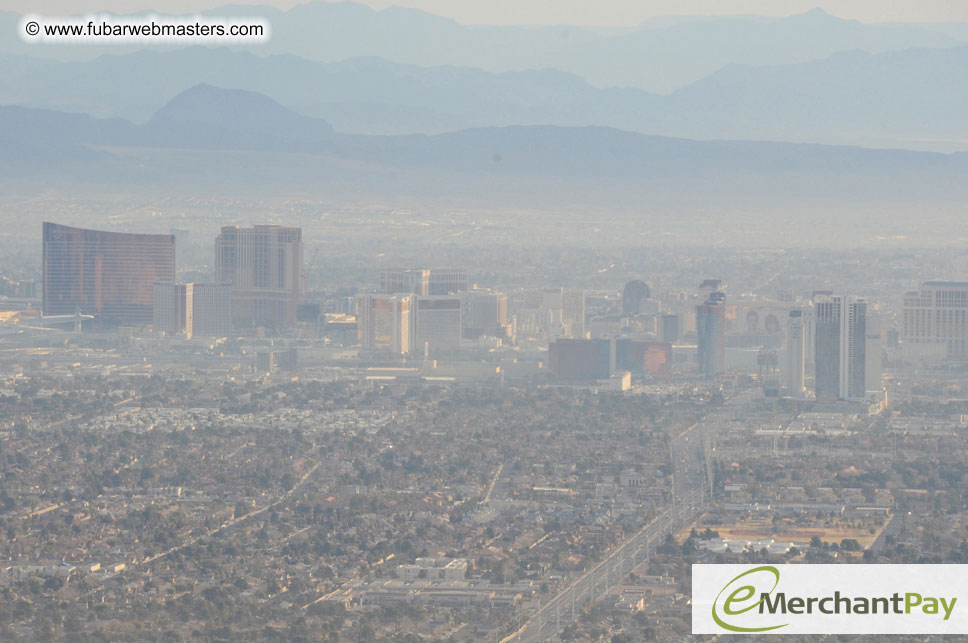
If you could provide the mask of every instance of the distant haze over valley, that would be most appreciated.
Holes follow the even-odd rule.
[[[658,18],[633,28],[541,27],[472,27],[410,8],[377,11],[356,3],[311,3],[287,11],[257,6],[221,8],[210,14],[265,16],[274,28],[270,44],[243,48],[29,45],[16,38],[0,39],[0,183],[16,194],[124,195],[136,202],[172,194],[210,198],[306,198],[336,206],[426,210],[499,213],[513,229],[521,212],[540,212],[575,223],[576,241],[592,240],[579,222],[591,216],[614,223],[607,239],[642,242],[832,244],[915,238],[928,245],[960,239],[968,179],[968,25],[960,23],[861,23],[815,10],[783,18],[739,16]],[[14,34],[20,14],[0,12],[0,28]]]
[[[257,91],[304,114],[325,119],[340,131],[366,134],[439,133],[475,127],[522,125],[605,126],[648,134],[693,138],[775,140],[950,151],[968,148],[968,74],[968,23],[864,23],[834,17],[818,9],[785,18],[748,17],[682,17],[648,20],[637,28],[537,27],[472,27],[416,10],[397,8],[376,11],[362,4],[314,2],[283,11],[261,6],[229,7],[208,12],[223,15],[262,15],[273,24],[270,43],[243,49],[154,47],[139,50],[121,46],[29,45],[14,37],[0,40],[0,103],[145,121],[174,95],[200,83]],[[0,29],[15,33],[20,15],[0,11]]]

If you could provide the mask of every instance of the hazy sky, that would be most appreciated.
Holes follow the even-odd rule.
[[[415,7],[436,14],[450,17],[467,24],[566,24],[589,25],[634,25],[649,17],[668,15],[696,14],[701,15],[730,14],[791,15],[819,6],[833,15],[869,22],[886,21],[968,21],[968,0],[627,0],[364,0],[363,3],[378,9],[393,5]],[[229,4],[253,4],[274,6],[285,9],[302,2],[286,0],[44,0],[0,0],[0,9],[54,15],[102,11],[130,12],[144,10],[158,10],[167,13],[180,13]]]

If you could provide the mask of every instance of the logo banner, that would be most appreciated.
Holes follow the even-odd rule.
[[[883,565],[845,564],[835,565],[697,564],[692,566],[692,633],[698,634],[968,634],[968,565]]]

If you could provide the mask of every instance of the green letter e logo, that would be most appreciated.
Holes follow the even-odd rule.
[[[722,603],[722,611],[725,616],[733,616],[745,613],[759,606],[766,594],[770,594],[777,586],[780,576],[776,566],[764,565],[745,571],[728,582],[717,595],[712,607],[712,617],[716,624],[729,631],[740,633],[749,633],[764,632],[781,628],[787,624],[761,627],[743,627],[732,625],[724,621],[717,612],[717,607],[723,594],[727,593]],[[747,579],[747,584],[734,588],[727,592],[734,583],[747,576],[760,572],[764,572],[773,576],[773,583],[768,591],[756,590],[753,579]],[[758,601],[744,606],[743,604],[757,596],[761,596]]]

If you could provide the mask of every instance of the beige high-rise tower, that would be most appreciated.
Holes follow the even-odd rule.
[[[297,310],[303,295],[303,248],[300,228],[285,227],[276,225],[257,225],[250,228],[225,226],[216,240],[216,281],[231,284],[233,322],[244,325],[287,326],[296,323]]]

